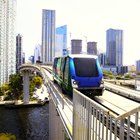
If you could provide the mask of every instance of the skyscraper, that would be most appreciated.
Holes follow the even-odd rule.
[[[40,60],[41,56],[41,45],[39,44],[35,46],[34,53],[34,63],[38,63],[42,61]]]
[[[22,37],[19,33],[16,37],[16,72],[18,72],[18,67],[23,64],[23,56],[22,43]]]
[[[41,55],[42,56],[41,61],[44,63],[52,63],[54,55],[55,47],[55,10],[49,10],[43,9],[42,12],[42,40]]]
[[[137,60],[136,63],[136,70],[139,71],[140,71],[140,60]]]
[[[15,73],[16,69],[16,34],[15,30],[16,10],[16,0],[0,0],[0,85],[1,85],[9,80],[9,75]]]
[[[87,42],[87,54],[97,55],[97,42]]]
[[[107,65],[120,66],[124,65],[123,64],[123,30],[108,29],[106,32],[106,61]]]
[[[55,52],[55,56],[62,56],[67,54],[68,53],[67,46],[67,25],[65,25],[63,26],[57,27],[56,30],[56,43]]]
[[[71,42],[71,54],[80,54],[82,51],[82,40],[80,39],[72,39]]]

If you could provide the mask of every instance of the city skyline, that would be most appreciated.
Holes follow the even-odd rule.
[[[106,30],[110,28],[116,29],[120,29],[124,31],[124,65],[127,64],[131,65],[134,64],[136,60],[140,59],[137,49],[140,45],[139,38],[138,36],[140,31],[140,19],[139,15],[140,11],[140,1],[136,0],[131,1],[123,0],[125,1],[117,0],[109,0],[105,1],[99,0],[76,1],[73,0],[69,2],[68,1],[60,0],[59,3],[55,0],[47,0],[35,1],[19,0],[17,3],[17,33],[23,34],[23,48],[27,55],[32,53],[35,45],[37,44],[41,44],[41,10],[45,8],[46,9],[56,10],[56,27],[67,25],[69,29],[72,40],[73,38],[91,41],[97,41],[97,48],[105,52],[106,50]]]

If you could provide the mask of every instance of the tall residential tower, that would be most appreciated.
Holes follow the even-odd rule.
[[[16,0],[0,0],[0,85],[4,84],[4,83],[9,81],[9,75],[14,74],[16,71],[16,33],[15,28],[16,10]]]
[[[123,30],[108,29],[106,32],[106,61],[107,65],[118,66],[119,66],[119,67],[123,65]]]
[[[42,62],[47,64],[48,63],[52,63],[54,55],[55,47],[55,10],[49,10],[43,9],[42,12],[42,40],[41,55],[42,56],[41,60]]]
[[[23,63],[23,54],[22,41],[22,37],[19,33],[16,37],[16,72],[18,72],[19,65],[20,67]]]

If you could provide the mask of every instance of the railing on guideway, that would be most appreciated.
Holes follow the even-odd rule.
[[[58,89],[51,80],[46,80],[45,84],[48,88],[50,94],[51,92],[51,97],[55,105],[61,119],[65,129],[71,140],[134,140],[139,140],[140,138],[140,119],[139,121],[140,115],[140,106],[136,108],[118,116],[114,114],[94,101],[95,100],[92,100],[75,89],[73,91],[73,103],[70,104],[65,96],[58,91]]]
[[[69,102],[65,96],[62,95],[64,94],[60,94],[60,90],[59,92],[57,88],[52,81],[48,81],[47,85],[49,92],[50,94],[51,92],[51,98],[53,101],[56,107],[58,113],[61,119],[64,126],[66,132],[71,140],[72,140],[72,120],[73,114],[72,116],[73,112],[73,106],[72,101],[70,104]]]
[[[73,94],[73,140],[124,140],[128,140],[132,139],[136,140],[140,139],[140,126],[139,117],[140,107],[134,109],[129,112],[126,113],[119,116],[117,116],[111,112],[101,106],[89,98],[74,89]]]

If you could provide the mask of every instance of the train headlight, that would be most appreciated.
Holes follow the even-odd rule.
[[[74,88],[78,88],[78,82],[73,79],[71,81],[73,89]]]
[[[104,81],[101,81],[100,83],[100,87],[104,87]]]

